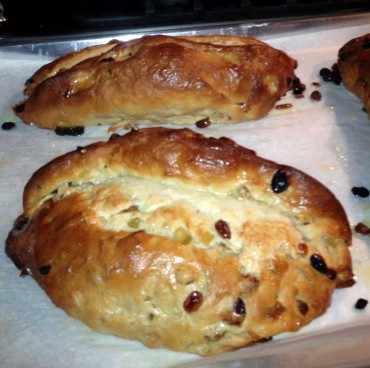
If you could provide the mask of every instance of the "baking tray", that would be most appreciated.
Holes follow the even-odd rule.
[[[298,60],[297,74],[307,86],[304,99],[296,99],[289,93],[279,103],[292,103],[292,108],[285,110],[274,110],[262,120],[229,125],[212,125],[206,129],[191,128],[208,136],[227,136],[255,151],[263,157],[296,167],[315,177],[328,187],[342,203],[348,215],[352,228],[359,222],[370,222],[370,199],[354,197],[350,189],[355,186],[370,187],[370,123],[360,101],[343,87],[320,81],[319,70],[323,67],[330,67],[336,60],[339,47],[352,38],[370,32],[370,12],[346,16],[246,24],[236,23],[207,26],[142,30],[124,34],[76,35],[68,38],[40,39],[36,43],[18,39],[0,41],[0,121],[16,121],[16,128],[8,131],[0,130],[0,243],[3,244],[16,216],[21,213],[21,202],[24,185],[35,170],[58,155],[95,141],[109,139],[107,127],[87,128],[85,134],[79,137],[61,137],[52,132],[24,124],[15,118],[10,106],[21,100],[24,81],[41,65],[66,52],[106,41],[112,38],[127,39],[150,33],[175,34],[238,34],[256,37],[288,53]],[[351,247],[356,283],[352,288],[335,291],[331,306],[327,313],[296,333],[284,333],[266,343],[215,356],[204,358],[189,354],[147,348],[139,343],[97,333],[53,306],[44,293],[30,277],[20,279],[18,271],[4,253],[0,251],[0,367],[5,368],[90,368],[218,367],[365,367],[370,366],[370,306],[362,310],[355,310],[354,305],[359,298],[370,299],[370,237],[354,233],[354,239]],[[315,89],[320,89],[322,101],[311,100],[308,95]],[[312,85],[319,81],[322,86]]]

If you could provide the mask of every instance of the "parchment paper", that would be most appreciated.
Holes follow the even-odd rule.
[[[207,358],[164,350],[151,350],[138,343],[94,332],[55,307],[30,277],[20,278],[19,272],[8,258],[0,250],[0,368],[67,368],[133,367],[137,368],[206,366],[233,367],[284,367],[291,366],[310,367],[325,367],[366,366],[370,361],[370,304],[364,311],[353,308],[358,298],[370,299],[370,237],[356,234],[351,250],[357,283],[352,288],[335,291],[331,306],[327,313],[297,333],[282,334],[271,342],[229,353]],[[331,30],[311,31],[307,34],[274,36],[261,39],[285,51],[298,60],[297,74],[307,86],[304,99],[295,99],[290,92],[280,103],[293,103],[292,109],[272,111],[266,118],[256,122],[248,122],[227,126],[211,126],[206,129],[193,129],[209,136],[227,136],[257,152],[260,156],[293,166],[315,177],[332,190],[345,208],[353,228],[359,222],[370,222],[370,198],[357,198],[350,192],[353,186],[364,186],[370,189],[370,122],[362,109],[362,103],[342,86],[322,82],[318,74],[321,67],[329,67],[335,62],[339,47],[352,38],[370,32],[370,26],[357,26]],[[0,49],[0,122],[16,121],[16,128],[9,131],[0,130],[0,243],[2,248],[14,220],[21,212],[22,191],[27,181],[35,170],[55,157],[82,145],[108,138],[107,127],[89,128],[82,137],[60,137],[49,131],[26,125],[15,119],[10,106],[22,100],[23,83],[39,67],[49,60],[42,56],[5,52]],[[313,101],[308,97],[315,88],[322,93],[322,101]],[[321,82],[321,87],[313,86],[312,82]]]

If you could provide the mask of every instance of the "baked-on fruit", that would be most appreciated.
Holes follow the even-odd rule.
[[[283,331],[295,331],[325,312],[330,305],[332,292],[337,287],[352,286],[353,280],[350,252],[351,233],[344,209],[332,193],[316,180],[298,170],[263,159],[227,138],[207,138],[188,129],[146,128],[78,149],[53,160],[34,174],[26,186],[24,193],[24,213],[16,220],[6,242],[6,252],[23,274],[31,274],[55,304],[70,315],[79,319],[95,330],[141,341],[149,347],[160,347],[206,355],[239,348],[271,337]]]
[[[346,88],[357,96],[363,103],[368,115],[369,120],[370,118],[370,34],[367,34],[360,37],[354,38],[341,47],[338,54],[338,66],[341,77]]]
[[[120,123],[159,124],[167,123],[180,124],[194,124],[201,119],[208,119],[213,123],[229,123],[259,119],[266,115],[273,107],[276,101],[288,91],[295,76],[296,61],[285,53],[257,40],[251,38],[231,36],[208,36],[176,37],[159,35],[144,37],[125,42],[113,41],[105,45],[93,46],[74,53],[68,54],[44,66],[27,80],[24,92],[26,100],[15,106],[14,111],[25,122],[35,124],[41,128],[47,128],[100,125]]]

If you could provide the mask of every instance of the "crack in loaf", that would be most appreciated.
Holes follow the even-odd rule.
[[[146,128],[78,149],[55,159],[37,171],[25,187],[23,204],[25,212],[16,220],[6,242],[6,252],[23,274],[31,274],[55,304],[70,315],[81,320],[95,330],[141,341],[149,347],[161,347],[204,355],[214,354],[264,341],[281,332],[298,330],[326,311],[335,288],[351,286],[353,281],[350,252],[351,233],[344,209],[332,193],[315,179],[296,169],[266,160],[227,138],[207,138],[188,129]]]
[[[174,37],[158,35],[144,37],[125,42],[114,40],[107,44],[94,46],[66,55],[42,67],[27,80],[24,92],[26,99],[15,106],[13,111],[25,122],[34,124],[41,128],[55,129],[59,127],[69,127],[112,124],[137,123],[148,125],[169,123],[176,124],[194,124],[198,121],[209,121],[213,123],[232,123],[249,120],[257,120],[267,115],[277,101],[289,91],[295,78],[294,71],[298,63],[285,53],[255,39],[235,36],[208,36]]]

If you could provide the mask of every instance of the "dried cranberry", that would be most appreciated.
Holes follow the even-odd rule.
[[[298,253],[304,255],[306,255],[308,250],[308,247],[306,243],[300,242],[297,247],[298,249]]]
[[[289,182],[287,173],[283,170],[282,169],[278,169],[276,173],[274,175],[272,179],[271,186],[273,192],[276,193],[281,193],[285,191],[289,186]]]
[[[370,228],[366,225],[360,222],[354,228],[355,231],[360,234],[365,235],[370,235]]]
[[[364,187],[353,187],[351,190],[354,195],[358,197],[364,198],[368,197],[370,193],[368,189]]]
[[[215,227],[220,236],[224,239],[231,239],[231,231],[229,226],[227,222],[223,220],[219,220],[215,223]]]
[[[312,99],[316,101],[320,101],[322,97],[320,92],[316,90],[312,92],[310,96],[311,98]]]
[[[200,307],[203,301],[203,294],[197,291],[192,291],[185,300],[183,304],[183,309],[189,313],[191,313],[197,311]]]

